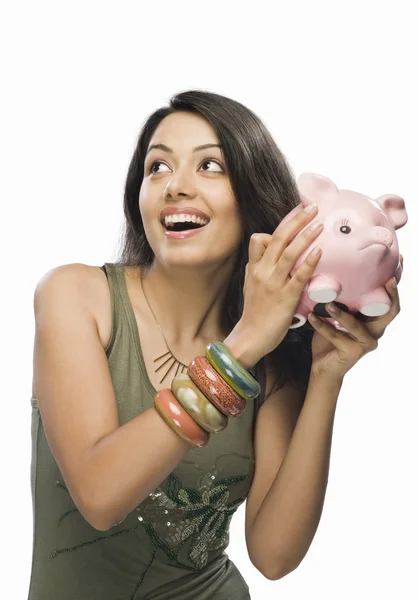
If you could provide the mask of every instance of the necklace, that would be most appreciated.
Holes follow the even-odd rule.
[[[162,378],[159,383],[162,383],[175,364],[176,368],[175,377],[180,370],[180,374],[181,373],[188,369],[188,366],[177,360],[171,351],[168,345],[167,341],[147,298],[144,291],[142,279],[143,279],[143,275],[141,272],[140,281],[142,290],[144,297],[151,312],[161,333],[165,343],[168,351],[153,360],[154,364],[155,363],[163,359],[165,359],[163,363],[158,366],[155,370],[155,374],[162,368],[170,361],[171,361],[168,369]]]

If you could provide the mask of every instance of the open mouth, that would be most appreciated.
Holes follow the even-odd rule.
[[[161,221],[162,225],[167,231],[178,232],[200,229],[206,226],[210,221],[197,217],[193,216],[187,220],[170,217],[167,217]]]
[[[197,229],[204,227],[204,225],[199,224],[191,222],[183,222],[166,225],[163,220],[162,226],[169,231],[179,232],[182,231]]]

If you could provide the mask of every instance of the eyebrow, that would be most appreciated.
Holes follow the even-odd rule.
[[[151,145],[148,149],[146,155],[153,149],[159,149],[166,152],[173,153],[173,149],[172,149],[167,146],[163,144],[154,144],[156,145]],[[195,147],[192,152],[195,152],[209,148],[213,147],[217,147],[221,149],[221,145],[212,143],[208,143],[200,146]]]

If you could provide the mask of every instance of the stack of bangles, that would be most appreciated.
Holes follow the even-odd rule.
[[[192,360],[188,367],[188,371],[179,374],[174,377],[171,384],[171,389],[164,389],[156,393],[154,400],[155,407],[162,418],[178,435],[192,447],[203,447],[209,442],[209,433],[216,433],[226,428],[228,421],[227,417],[237,417],[246,409],[246,400],[253,400],[260,394],[260,385],[256,380],[232,355],[225,345],[219,341],[209,343],[206,349],[205,356],[198,356]]]

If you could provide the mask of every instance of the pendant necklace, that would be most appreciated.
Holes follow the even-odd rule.
[[[140,279],[141,286],[143,293],[144,297],[151,312],[161,333],[165,343],[168,351],[153,360],[154,364],[155,363],[163,359],[165,361],[155,369],[155,374],[162,368],[170,361],[169,367],[165,374],[162,378],[159,383],[162,383],[175,364],[176,368],[175,377],[179,372],[182,373],[188,369],[188,365],[184,364],[175,358],[168,345],[167,341],[147,298],[145,294],[142,281],[143,277],[143,274],[141,274]]]

